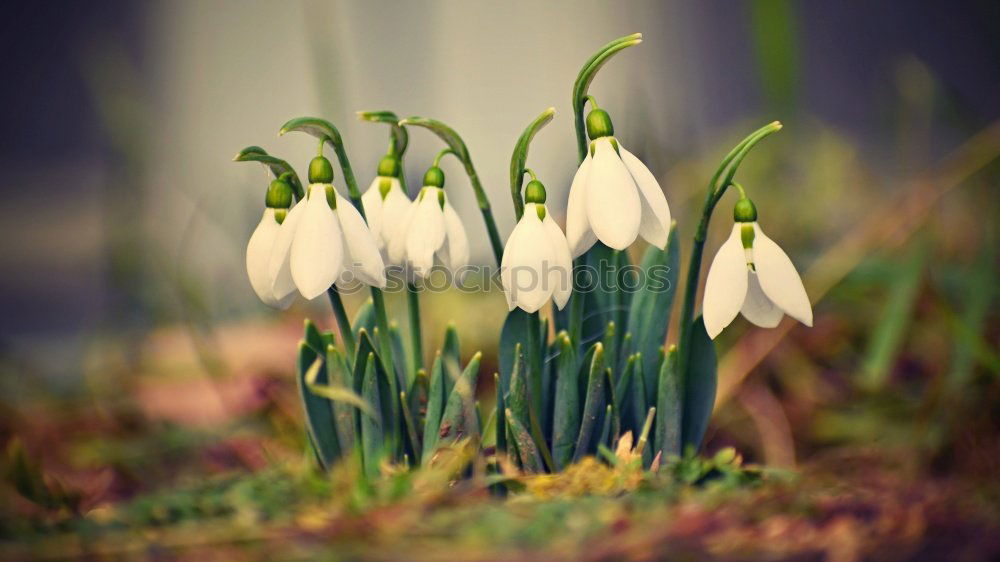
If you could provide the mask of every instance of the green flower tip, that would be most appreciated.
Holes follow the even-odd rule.
[[[423,186],[443,187],[445,179],[443,171],[438,166],[433,166],[428,169],[424,176],[423,181]]]
[[[546,191],[542,183],[535,178],[528,183],[525,189],[525,203],[531,203],[544,204],[546,201]]]
[[[292,205],[293,191],[291,185],[282,177],[272,181],[267,190],[265,203],[268,208],[277,209],[287,209]]]
[[[744,197],[738,200],[734,208],[734,220],[741,223],[750,222],[755,222],[757,219],[757,211],[755,205],[750,199]]]
[[[377,175],[385,177],[398,177],[401,169],[399,161],[394,155],[386,155],[381,160],[378,166],[378,170]]]
[[[310,184],[320,183],[321,184],[327,184],[332,183],[334,177],[334,173],[332,165],[328,159],[322,156],[317,156],[311,160],[309,167],[308,178]]]
[[[588,135],[591,140],[614,135],[614,130],[612,122],[608,113],[602,109],[592,109],[586,117],[586,124]]]

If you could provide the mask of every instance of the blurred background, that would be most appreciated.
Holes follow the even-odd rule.
[[[244,247],[259,218],[268,178],[259,166],[230,162],[240,148],[257,144],[304,171],[315,145],[306,135],[275,136],[286,119],[306,115],[325,117],[341,128],[360,184],[367,185],[386,146],[388,129],[356,120],[356,110],[386,110],[441,119],[464,135],[505,237],[514,225],[506,175],[515,139],[530,120],[551,105],[557,117],[533,142],[529,163],[549,188],[550,207],[562,222],[567,188],[576,164],[569,91],[580,66],[593,51],[615,37],[642,31],[644,42],[607,65],[590,90],[613,117],[619,139],[659,177],[683,236],[684,264],[706,184],[721,157],[744,135],[776,118],[786,127],[755,150],[738,177],[759,205],[761,226],[793,257],[815,306],[815,328],[786,323],[774,330],[752,329],[740,319],[718,341],[721,365],[719,397],[707,449],[733,444],[751,460],[789,467],[837,455],[845,447],[893,455],[908,469],[989,479],[1000,471],[997,284],[998,157],[1000,144],[1000,4],[988,1],[793,2],[785,0],[676,2],[257,1],[25,2],[6,7],[2,25],[0,160],[4,174],[0,229],[0,442],[19,438],[32,454],[96,505],[207,472],[260,468],[276,457],[302,454],[301,420],[292,375],[294,349],[305,316],[330,330],[333,320],[322,298],[277,314],[257,301],[246,278]],[[465,358],[480,349],[492,359],[505,310],[502,295],[445,293],[425,296],[425,351],[438,348],[448,319],[459,325]],[[473,260],[491,260],[485,232],[466,178],[454,160],[444,160],[449,192],[473,240]],[[414,130],[405,168],[413,186],[442,144],[426,131]],[[711,228],[709,256],[728,232],[729,198]],[[403,300],[390,294],[390,313],[405,324]]]

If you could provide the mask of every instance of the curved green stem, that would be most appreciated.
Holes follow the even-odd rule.
[[[512,154],[510,170],[510,185],[516,220],[520,220],[523,214],[524,204],[521,192],[529,146],[534,136],[553,119],[556,110],[551,107],[544,111],[529,124],[518,139]],[[533,173],[531,179],[536,179]]]
[[[583,110],[588,93],[589,87],[599,69],[615,54],[626,48],[641,43],[642,39],[641,32],[616,39],[605,45],[592,56],[583,66],[574,84],[572,101],[580,162],[586,157],[588,147]]]
[[[439,136],[462,162],[483,217],[497,265],[501,263],[503,251],[503,245],[492,213],[491,206],[477,174],[466,144],[463,140],[452,128],[437,120],[420,117],[409,117],[398,122],[401,127],[412,125],[427,128]]]
[[[336,322],[349,360],[353,364],[356,347],[352,329],[342,300],[336,285],[332,285],[327,290],[328,297],[330,301],[334,316]]]
[[[781,129],[780,122],[775,121],[759,129],[744,139],[725,156],[710,181],[700,221],[694,238],[691,256],[689,262],[680,320],[678,371],[683,377],[687,369],[690,356],[690,342],[695,303],[700,277],[701,263],[710,219],[716,205],[729,186],[733,184],[733,179],[739,166],[747,154],[759,141]],[[720,184],[720,178],[724,178]]]
[[[258,146],[248,146],[235,155],[232,161],[241,162],[257,162],[262,164],[272,173],[275,178],[278,178],[285,174],[290,174],[289,178],[296,201],[302,200],[305,196],[302,184],[294,168],[285,161],[281,159],[271,156],[262,148]]]
[[[359,189],[340,133],[332,123],[322,119],[305,117],[291,120],[280,129],[279,136],[294,131],[305,132],[319,138],[322,144],[328,142],[333,148],[341,168],[351,201],[362,217],[366,219]],[[380,356],[388,373],[394,397],[397,393],[395,372],[393,366],[391,339],[382,291],[376,287],[370,287],[379,335]],[[394,414],[399,405],[394,401]]]
[[[600,68],[614,55],[624,49],[642,42],[642,33],[636,33],[613,40],[605,45],[587,60],[582,67],[573,86],[572,97],[572,102],[574,117],[574,124],[578,147],[579,162],[583,162],[587,155],[588,147],[588,142],[584,114],[585,105],[588,100],[597,108],[593,97],[588,94],[589,87]],[[577,345],[581,344],[583,318],[585,299],[576,283],[576,279],[574,274],[574,289],[570,304],[569,321],[569,334],[572,341]],[[582,256],[574,261],[574,272],[585,262]]]
[[[445,156],[449,154],[455,155],[457,159],[458,156],[456,152],[450,148],[445,148],[438,152],[438,153],[433,160],[433,167],[439,167],[441,159]]]
[[[407,291],[409,314],[409,320],[413,373],[417,373],[422,367],[423,356],[421,318],[419,304],[419,292],[416,286],[411,283],[407,283]]]

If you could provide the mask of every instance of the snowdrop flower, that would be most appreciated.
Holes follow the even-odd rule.
[[[660,248],[665,246],[671,222],[670,210],[663,192],[654,176],[640,160],[622,146],[614,136],[613,126],[608,113],[596,107],[586,117],[588,136],[592,140],[588,154],[576,172],[570,188],[567,212],[567,239],[573,256],[578,257],[588,250],[597,240],[614,249],[624,250],[640,235],[649,243]]]
[[[281,224],[286,220],[293,196],[291,186],[286,179],[286,173],[269,184],[265,200],[266,206],[261,220],[251,236],[247,246],[246,263],[249,280],[254,291],[261,300],[271,308],[286,309],[292,302],[294,295],[287,295],[282,298],[276,297],[272,291],[272,280],[269,275],[268,268],[272,250],[281,228]]]
[[[518,307],[529,313],[537,312],[551,297],[560,310],[564,307],[572,293],[572,259],[566,237],[547,211],[544,204],[546,196],[544,186],[534,178],[526,187],[524,213],[508,239],[501,262],[501,281],[510,311]]]
[[[800,277],[790,259],[778,245],[764,234],[756,221],[757,213],[752,201],[744,197],[738,201],[734,213],[736,223],[729,238],[720,248],[713,261],[708,274],[703,303],[703,318],[708,335],[713,339],[741,313],[749,321],[758,326],[768,328],[777,326],[785,313],[808,326],[812,326],[813,316],[810,302]]]
[[[424,176],[424,185],[416,200],[410,206],[400,224],[398,234],[390,238],[389,259],[391,263],[409,262],[416,277],[426,277],[433,266],[435,257],[454,272],[467,264],[469,259],[469,247],[465,229],[458,215],[447,200],[444,190],[444,172],[436,166],[432,166]]]
[[[273,297],[279,300],[285,299],[297,289],[308,300],[323,294],[334,282],[351,280],[340,278],[348,270],[354,277],[366,284],[383,288],[386,283],[384,265],[374,237],[360,214],[351,202],[336,192],[332,185],[333,167],[326,158],[318,156],[310,164],[307,197],[292,208],[282,225],[273,246],[268,268]]]
[[[379,249],[384,251],[384,255],[388,254],[389,241],[399,236],[400,227],[411,205],[411,201],[404,191],[398,178],[400,173],[400,164],[398,159],[391,155],[387,155],[381,161],[378,168],[378,174],[362,197],[366,217],[369,228],[374,236]]]

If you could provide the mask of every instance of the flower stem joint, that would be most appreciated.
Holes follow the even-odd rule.
[[[436,166],[432,166],[426,172],[423,179],[423,186],[430,186],[440,188],[444,186],[445,176],[442,170]]]
[[[281,224],[284,220],[292,203],[293,197],[293,189],[288,180],[290,173],[285,173],[271,182],[267,190],[265,201],[266,208],[274,209],[274,216],[277,223]]]
[[[758,216],[756,207],[750,199],[744,197],[738,200],[734,208],[734,219],[736,222],[747,223],[757,221]]]
[[[586,118],[586,122],[588,137],[592,140],[604,137],[609,137],[614,135],[614,128],[609,114],[605,110],[597,108],[590,111]]]
[[[525,189],[525,204],[535,203],[537,212],[540,220],[544,220],[546,211],[544,204],[546,200],[546,191],[543,184],[538,179],[532,179],[527,185]]]
[[[400,176],[401,166],[398,158],[392,155],[386,155],[381,160],[378,166],[377,175],[384,177],[394,177],[398,178]]]
[[[334,176],[334,171],[331,162],[326,158],[322,156],[317,156],[310,161],[308,174],[309,184],[328,184],[332,183]]]

